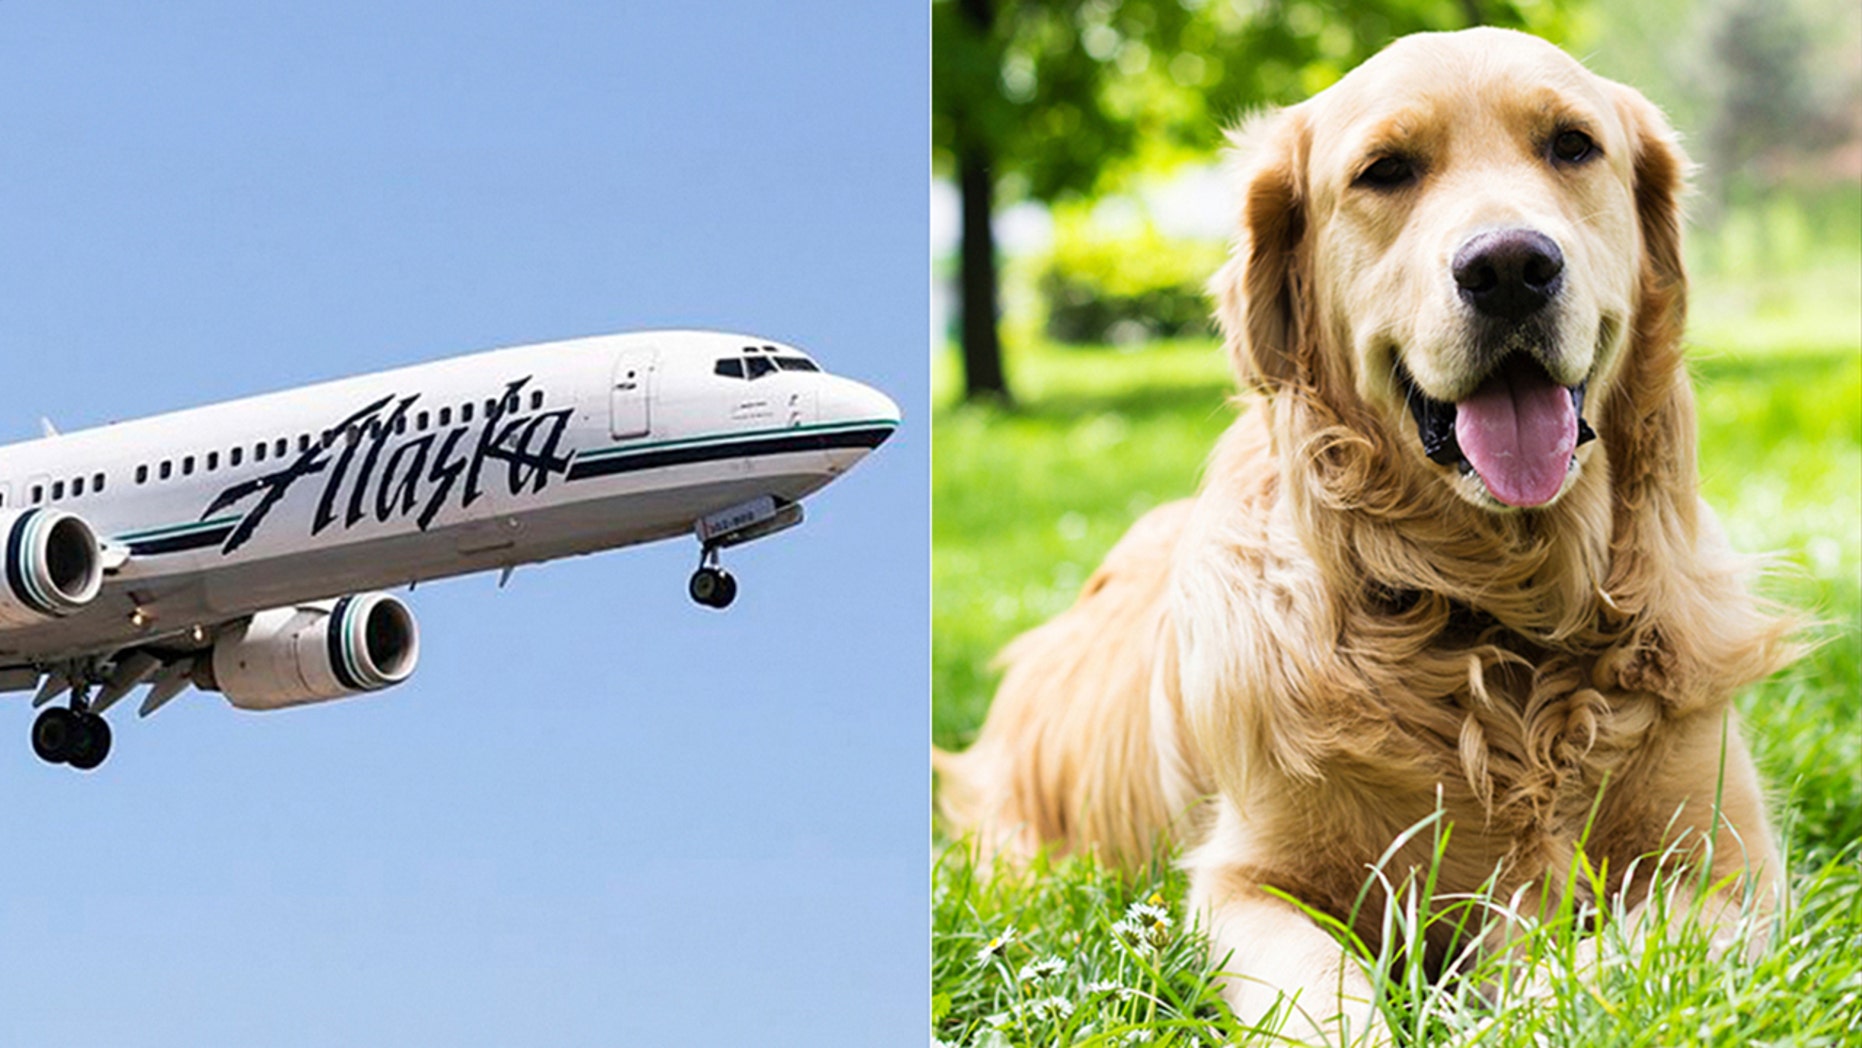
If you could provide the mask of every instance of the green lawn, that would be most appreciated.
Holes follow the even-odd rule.
[[[1797,903],[1774,940],[1782,944],[1756,963],[1710,960],[1699,942],[1653,944],[1594,984],[1567,979],[1549,999],[1495,1009],[1469,1002],[1467,985],[1391,987],[1386,1015],[1408,1043],[1443,1043],[1452,1034],[1478,1044],[1862,1044],[1862,680],[1862,350],[1852,265],[1816,309],[1747,309],[1699,288],[1692,337],[1705,491],[1739,548],[1777,551],[1782,566],[1769,591],[1820,616],[1822,646],[1802,664],[1740,697],[1759,762],[1774,790],[1795,871]],[[1213,342],[1156,344],[1137,351],[1040,347],[1011,360],[1017,410],[950,405],[951,362],[939,361],[943,398],[934,433],[934,738],[942,746],[964,746],[979,727],[997,678],[990,661],[1007,639],[1064,609],[1105,551],[1147,508],[1194,491],[1204,456],[1231,416],[1228,375]],[[934,1034],[948,1044],[1120,1044],[1150,1031],[1155,1043],[1230,1043],[1247,1038],[1223,1016],[1182,904],[1183,880],[1167,864],[1132,880],[1072,859],[1025,870],[979,871],[964,850],[939,839],[934,877]],[[1152,898],[1170,923],[1148,944],[1132,930]],[[1547,928],[1547,948],[1567,942],[1570,929]]]

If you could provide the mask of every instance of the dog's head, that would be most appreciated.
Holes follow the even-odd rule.
[[[1213,286],[1231,353],[1242,379],[1272,395],[1292,391],[1319,398],[1385,430],[1400,469],[1429,473],[1469,503],[1495,512],[1551,505],[1572,486],[1595,450],[1594,412],[1607,402],[1651,308],[1676,314],[1660,323],[1678,325],[1681,274],[1678,205],[1684,161],[1659,113],[1635,91],[1594,75],[1549,43],[1509,30],[1479,29],[1403,38],[1309,101],[1257,118],[1235,135],[1243,185],[1241,238]]]

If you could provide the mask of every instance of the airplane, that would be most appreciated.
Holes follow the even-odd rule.
[[[35,691],[31,746],[42,760],[87,771],[101,765],[112,745],[106,710],[141,685],[149,686],[139,712],[146,717],[191,686],[218,692],[236,709],[265,711],[364,694],[406,681],[418,662],[419,633],[408,604],[383,590],[433,579],[499,569],[501,586],[517,566],[689,534],[697,537],[700,559],[687,591],[699,605],[723,610],[738,593],[719,551],[799,525],[802,499],[841,476],[895,432],[901,411],[885,394],[827,371],[795,346],[753,336],[705,331],[649,331],[508,348],[84,430],[0,446],[0,529],[5,557],[0,589],[0,691]]]

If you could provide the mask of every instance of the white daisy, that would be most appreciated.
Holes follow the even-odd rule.
[[[1151,900],[1131,904],[1123,918],[1113,925],[1113,932],[1130,945],[1145,950],[1160,950],[1170,942],[1173,921],[1167,908],[1158,904],[1158,897],[1154,895]]]
[[[976,959],[979,963],[984,962],[1001,953],[1017,939],[1017,931],[1013,926],[1009,926],[979,949],[976,955]]]
[[[1133,992],[1131,988],[1123,985],[1114,980],[1096,980],[1085,985],[1084,990],[1088,995],[1107,994],[1113,995],[1116,999],[1122,1001],[1130,999]]]
[[[1065,971],[1067,966],[1066,961],[1057,957],[1048,957],[1032,961],[1022,967],[1018,974],[1018,980],[1023,982],[1038,983],[1059,975]]]
[[[1028,1015],[1037,1020],[1044,1021],[1059,1021],[1070,1017],[1075,1009],[1072,1003],[1066,999],[1058,996],[1049,996],[1028,1001],[1022,1006]]]

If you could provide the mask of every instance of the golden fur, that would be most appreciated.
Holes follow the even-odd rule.
[[[1242,235],[1212,287],[1232,364],[1254,399],[1216,448],[1198,495],[1148,514],[1111,553],[1071,610],[1013,642],[1002,684],[977,742],[963,754],[936,753],[941,807],[954,829],[975,829],[986,850],[1024,855],[1045,842],[1137,865],[1167,836],[1184,850],[1195,907],[1230,975],[1225,990],[1242,1018],[1260,1018],[1283,992],[1300,1007],[1290,1033],[1333,1037],[1366,1029],[1368,981],[1306,916],[1261,889],[1272,887],[1342,920],[1384,850],[1440,804],[1454,828],[1437,892],[1473,892],[1496,871],[1503,896],[1562,884],[1594,805],[1587,857],[1641,876],[1612,884],[1628,909],[1644,901],[1651,856],[1674,844],[1683,863],[1711,853],[1712,874],[1749,876],[1764,896],[1781,873],[1757,778],[1730,712],[1731,693],[1792,659],[1791,622],[1747,593],[1750,564],[1730,551],[1697,493],[1693,401],[1680,349],[1685,299],[1678,204],[1686,163],[1661,115],[1636,92],[1593,75],[1553,47],[1523,34],[1486,29],[1404,38],[1311,101],[1258,118],[1237,135]],[[1566,276],[1545,368],[1561,385],[1589,379],[1584,416],[1597,427],[1556,499],[1529,511],[1499,506],[1473,477],[1427,459],[1392,373],[1400,361],[1420,387],[1451,401],[1480,379],[1444,261],[1473,231],[1511,223],[1542,230],[1564,249]],[[1363,192],[1353,173],[1392,149],[1427,158],[1424,177],[1400,193]],[[1547,162],[1545,139],[1572,125],[1587,131],[1602,155],[1578,167]],[[1392,880],[1429,861],[1427,834],[1396,852]],[[1374,911],[1357,931],[1374,944],[1380,933]],[[1452,943],[1426,944],[1438,963]]]

